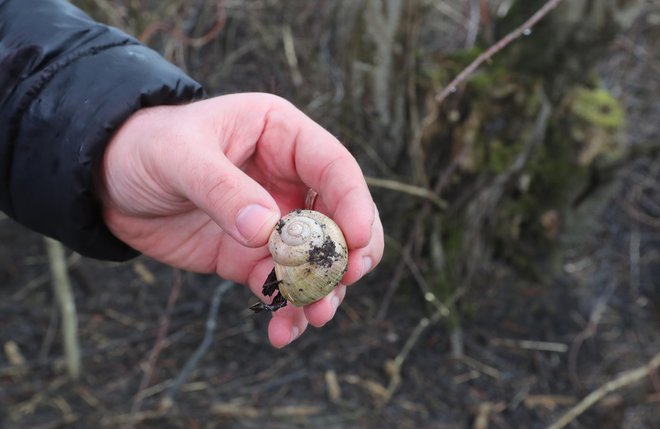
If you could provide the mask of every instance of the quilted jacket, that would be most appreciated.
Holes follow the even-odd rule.
[[[137,253],[113,236],[103,222],[98,201],[94,193],[93,173],[98,168],[106,144],[123,121],[140,108],[157,105],[186,103],[204,96],[201,86],[173,65],[135,39],[114,28],[96,22],[65,0],[0,0],[0,210],[30,228],[61,241],[74,250],[86,256],[111,260],[126,260]]]

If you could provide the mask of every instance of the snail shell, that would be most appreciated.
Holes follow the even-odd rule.
[[[279,284],[280,293],[295,306],[303,306],[319,300],[331,292],[346,272],[348,260],[348,251],[345,239],[338,225],[328,217],[319,212],[311,210],[295,210],[282,218],[270,236],[268,246],[275,262],[275,271]]]

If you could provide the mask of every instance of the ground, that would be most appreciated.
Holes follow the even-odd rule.
[[[382,402],[392,377],[387,364],[399,354],[425,311],[424,303],[412,293],[398,295],[383,322],[375,322],[388,272],[387,265],[353,288],[334,321],[321,329],[310,329],[298,342],[280,351],[267,345],[265,314],[254,315],[247,309],[254,299],[243,286],[234,286],[223,296],[212,345],[168,406],[166,391],[203,339],[209,304],[220,280],[211,276],[183,274],[181,292],[172,311],[165,346],[159,356],[140,411],[134,415],[137,428],[283,428],[306,427],[349,428],[473,428],[478,414],[490,406],[490,427],[543,427],[591,390],[613,378],[619,372],[640,366],[660,350],[658,327],[660,319],[660,234],[657,226],[644,221],[659,218],[660,182],[657,160],[639,160],[622,178],[623,188],[600,218],[599,235],[567,257],[564,274],[542,285],[523,282],[503,267],[485,272],[479,288],[462,297],[464,358],[450,357],[447,324],[435,323],[423,332],[402,366],[401,383],[387,404]],[[42,238],[7,219],[0,220],[1,342],[6,352],[0,356],[0,401],[4,428],[119,427],[127,421],[176,276],[172,270],[143,257],[122,265],[71,257],[71,270],[77,300],[84,373],[79,384],[68,381],[64,371],[58,325]],[[575,427],[654,428],[660,424],[658,387],[650,379],[613,393],[582,416]],[[22,361],[10,361],[9,344],[15,344]]]
[[[590,392],[624,372],[642,366],[660,351],[660,163],[657,155],[635,159],[616,176],[613,194],[604,206],[593,208],[593,219],[583,233],[565,238],[561,269],[539,282],[527,281],[497,261],[478,274],[477,285],[457,300],[458,318],[430,309],[413,286],[400,288],[384,318],[377,317],[394,261],[386,261],[376,271],[352,288],[334,320],[321,329],[309,329],[300,340],[280,351],[269,346],[266,335],[268,314],[253,314],[248,308],[256,300],[245,288],[236,284],[223,294],[210,346],[184,383],[171,390],[187,362],[204,339],[211,302],[223,281],[213,276],[177,272],[145,257],[119,265],[68,255],[77,305],[84,370],[80,382],[69,382],[63,363],[58,316],[51,289],[48,263],[42,238],[5,217],[0,220],[0,420],[2,428],[116,428],[132,423],[136,428],[539,428],[549,425]],[[599,70],[607,87],[620,99],[629,117],[629,145],[660,142],[660,126],[650,116],[660,113],[659,48],[649,45],[643,25],[616,40]],[[648,429],[660,427],[660,379],[657,372],[607,396],[571,423],[573,428],[603,428]],[[463,355],[453,357],[449,331],[459,332]],[[150,361],[158,334],[167,328],[157,359]],[[146,389],[140,389],[144,371],[153,371]]]

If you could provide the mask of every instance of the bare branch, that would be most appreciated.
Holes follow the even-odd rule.
[[[369,186],[382,188],[399,192],[423,198],[428,200],[435,204],[440,210],[444,210],[446,207],[446,203],[435,193],[431,190],[426,188],[412,185],[394,180],[371,177],[364,177]]]
[[[80,349],[78,341],[78,327],[77,316],[74,298],[68,273],[68,266],[63,245],[57,241],[46,237],[45,240],[48,255],[54,290],[59,307],[62,319],[62,323],[61,327],[65,352],[67,368],[69,376],[75,380],[79,379],[81,372],[81,362]]]
[[[138,391],[133,400],[130,413],[131,418],[126,427],[133,428],[144,399],[146,390],[151,380],[159,355],[166,345],[166,338],[170,323],[170,319],[183,284],[181,271],[175,269],[173,272],[173,284],[164,313],[161,317],[156,340],[144,366],[144,370]]]
[[[660,366],[660,353],[658,353],[646,364],[636,369],[624,372],[614,379],[606,383],[588,395],[581,401],[567,412],[558,420],[547,428],[549,429],[561,429],[565,427],[586,411],[588,409],[609,394],[617,390],[637,382],[641,380],[654,371]]]
[[[206,323],[206,330],[202,341],[194,353],[188,360],[179,374],[167,391],[162,403],[167,409],[172,403],[174,397],[180,388],[188,379],[190,375],[206,352],[211,345],[217,324],[217,318],[220,304],[223,296],[230,288],[234,286],[234,283],[230,281],[224,281],[217,286],[213,295],[210,306],[209,313]]]
[[[480,55],[470,64],[453,80],[441,91],[435,97],[436,103],[442,103],[443,100],[452,93],[456,92],[458,86],[474,73],[481,64],[489,60],[497,53],[516,39],[523,35],[527,35],[536,24],[563,0],[549,0],[535,13],[521,25],[506,35]]]

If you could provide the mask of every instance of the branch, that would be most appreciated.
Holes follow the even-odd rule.
[[[144,399],[146,390],[151,380],[159,355],[166,345],[166,338],[170,323],[170,319],[183,284],[182,275],[180,270],[173,270],[173,284],[164,313],[161,317],[156,340],[144,366],[143,374],[138,391],[133,400],[130,413],[131,418],[126,427],[133,428]]]
[[[81,363],[80,350],[78,340],[78,326],[76,310],[71,284],[68,274],[68,269],[66,257],[63,245],[57,241],[50,238],[44,237],[48,255],[54,290],[62,318],[62,324],[61,326],[68,373],[73,380],[77,380],[80,376],[81,370]]]
[[[186,363],[173,383],[168,389],[163,400],[164,408],[169,408],[173,402],[174,397],[177,393],[182,384],[186,382],[192,372],[197,366],[200,360],[204,355],[212,343],[213,336],[217,325],[216,321],[222,297],[230,288],[234,286],[234,283],[230,281],[224,281],[217,286],[212,298],[206,324],[206,330],[202,341],[196,350]]]
[[[546,15],[559,4],[563,0],[548,0],[542,7],[520,26],[505,36],[481,54],[470,64],[453,80],[440,92],[435,97],[435,102],[440,103],[449,95],[457,91],[457,86],[467,79],[471,75],[472,75],[481,64],[491,59],[497,53],[512,42],[521,36],[530,34],[532,28]]]
[[[399,285],[404,273],[407,264],[405,259],[402,258],[396,268],[382,299],[379,310],[375,317],[375,321],[382,321],[385,319],[391,300]],[[401,251],[402,254],[410,254],[417,238],[421,232],[423,223],[425,222],[428,216],[432,214],[432,206],[430,201],[426,201],[415,217],[408,235],[406,242]],[[436,182],[432,190],[435,195],[439,197],[449,183],[454,174],[459,167],[461,161],[467,152],[467,145],[463,145],[453,159],[442,175]]]
[[[559,353],[564,353],[568,351],[568,346],[562,343],[541,341],[508,339],[506,338],[493,338],[489,341],[491,345],[496,346],[526,350],[543,351]]]
[[[400,385],[402,380],[401,374],[403,366],[410,353],[426,329],[444,318],[448,317],[451,313],[450,309],[461,296],[466,292],[466,288],[458,288],[455,292],[445,303],[437,303],[436,311],[429,317],[422,317],[410,335],[402,348],[396,357],[392,360],[386,362],[385,367],[390,377],[389,383],[385,392],[383,394],[379,406],[381,408],[387,405]]]
[[[157,21],[150,23],[138,38],[143,44],[148,44],[153,36],[160,31],[170,35],[184,46],[188,47],[199,48],[207,44],[220,34],[225,25],[226,18],[224,6],[224,1],[218,0],[216,3],[216,20],[210,29],[204,35],[197,37],[191,37],[184,32],[189,28],[181,29],[178,24],[173,28],[164,21]]]
[[[588,322],[585,328],[572,340],[568,357],[568,362],[569,376],[575,387],[581,388],[582,386],[579,378],[577,364],[578,354],[585,341],[592,337],[597,333],[598,327],[602,319],[608,308],[608,303],[614,292],[617,285],[617,281],[610,281],[606,287],[604,293],[599,296],[590,314]]]
[[[614,379],[606,383],[591,393],[567,412],[558,420],[547,428],[549,429],[561,429],[565,427],[587,410],[589,408],[610,393],[639,381],[660,367],[660,353],[658,353],[646,364],[636,369],[624,372]]]
[[[447,205],[438,195],[431,190],[426,188],[408,184],[394,180],[371,177],[364,177],[369,186],[382,188],[407,194],[426,199],[435,204],[440,210],[444,210]]]

